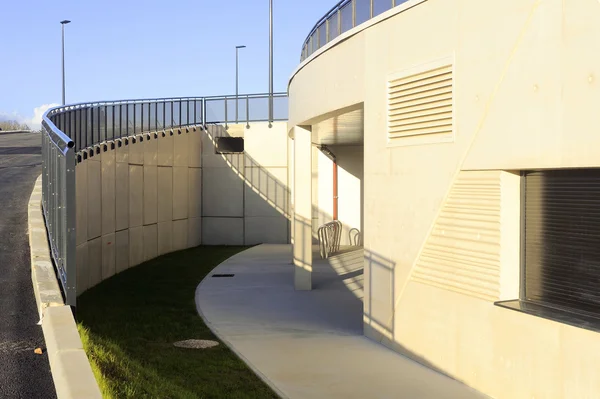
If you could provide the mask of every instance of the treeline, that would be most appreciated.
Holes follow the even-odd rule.
[[[0,120],[0,130],[4,131],[19,130],[30,130],[30,128],[27,124],[23,123],[20,123],[14,120]]]

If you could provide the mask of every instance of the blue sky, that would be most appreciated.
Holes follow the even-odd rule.
[[[268,0],[111,0],[97,1],[75,0],[0,0],[2,13],[0,28],[0,48],[4,56],[0,66],[0,118],[13,118],[33,123],[47,106],[61,102],[61,32],[59,20],[68,19],[73,22],[66,26],[66,45],[67,103],[87,101],[157,97],[235,94],[235,45],[249,46],[240,51],[240,93],[268,92]],[[317,20],[335,4],[338,0],[274,0],[274,91],[286,91],[288,78],[299,63],[301,44]]]

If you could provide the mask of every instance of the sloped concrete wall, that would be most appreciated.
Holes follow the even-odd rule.
[[[270,130],[266,124],[253,124],[249,130],[242,126],[232,126],[227,130],[220,126],[210,126],[207,131],[192,127],[178,131],[141,134],[124,140],[103,144],[87,151],[86,160],[82,158],[76,167],[77,268],[78,294],[119,272],[164,254],[201,245],[248,245],[262,243],[289,243],[289,192],[287,178],[288,138],[286,132],[286,123],[276,123]],[[245,138],[246,150],[244,154],[215,154],[214,137],[236,134]]]

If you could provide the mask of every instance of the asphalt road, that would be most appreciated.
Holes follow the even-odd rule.
[[[24,133],[8,134],[0,132],[0,398],[15,398],[32,399],[36,398],[51,399],[56,397],[45,347],[41,326],[37,325],[39,318],[36,307],[31,278],[29,244],[27,232],[27,204],[36,178],[41,173],[40,134],[34,133]],[[44,352],[41,356],[33,353],[36,347],[44,348]]]

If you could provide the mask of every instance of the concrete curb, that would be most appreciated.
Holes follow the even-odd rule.
[[[101,394],[82,344],[72,312],[69,306],[65,306],[62,295],[52,262],[41,205],[42,187],[42,180],[41,175],[36,181],[28,206],[28,227],[31,257],[32,280],[38,310],[40,317],[48,354],[53,379],[58,399],[74,399],[79,398],[102,399]]]
[[[239,358],[266,384],[282,399],[286,399],[289,397],[264,374],[251,362],[244,356],[226,339],[221,335],[219,331],[207,318],[202,311],[199,301],[197,300],[198,296],[198,292],[201,288],[203,284],[217,269],[230,260],[242,254],[247,250],[240,252],[227,259],[218,265],[209,273],[205,277],[198,285],[195,291],[195,300],[197,312],[211,332],[221,341]]]
[[[0,135],[3,134],[8,134],[25,133],[34,133],[34,131],[32,130],[12,130],[10,131],[0,131]]]

